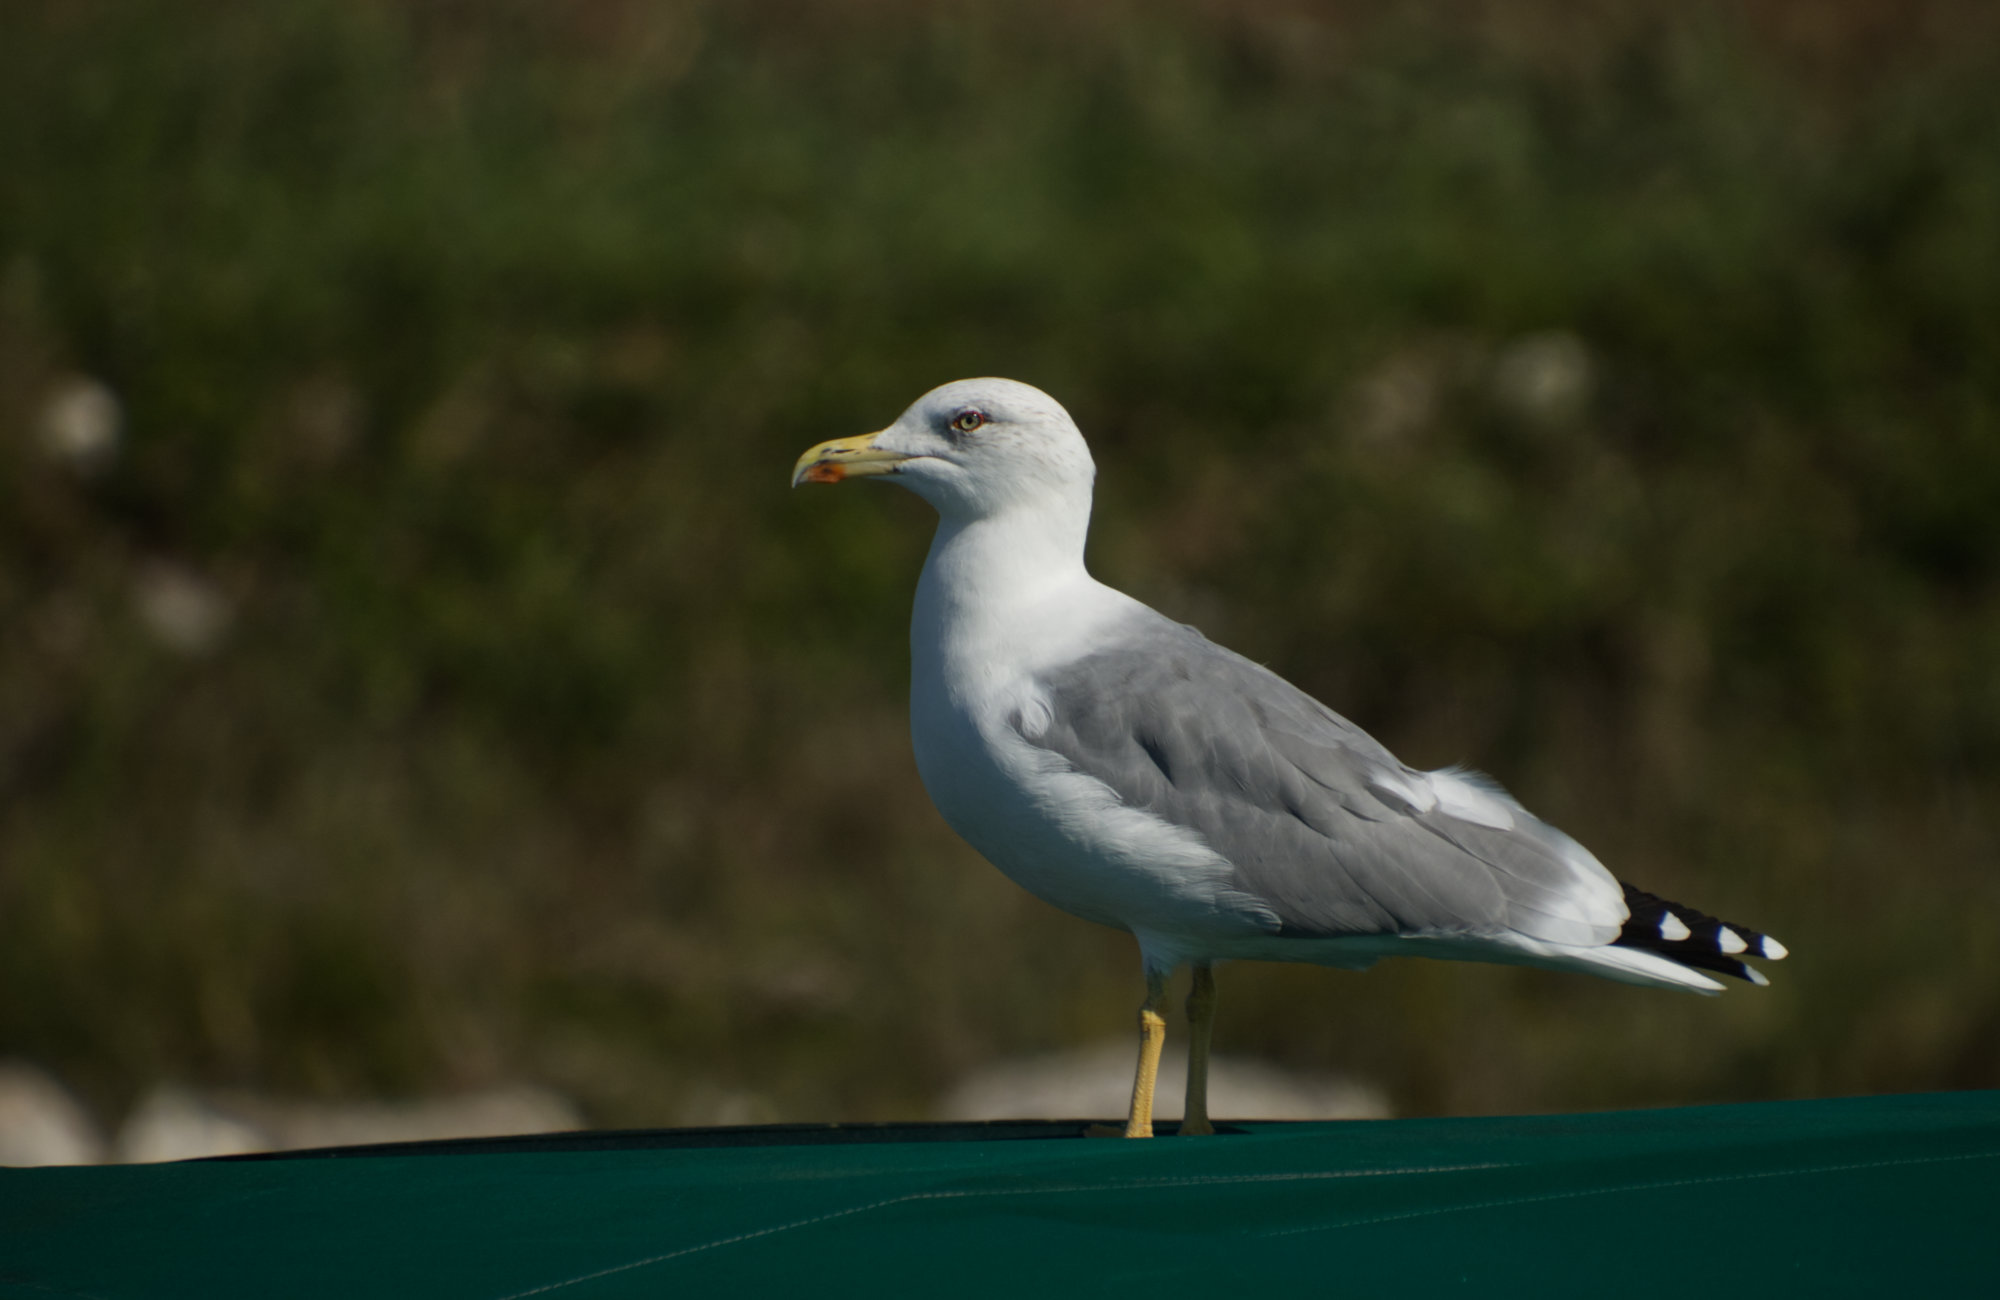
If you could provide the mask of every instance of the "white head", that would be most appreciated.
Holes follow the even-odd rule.
[[[1080,432],[1060,403],[1034,387],[1004,378],[959,380],[934,389],[913,403],[894,424],[873,434],[824,442],[804,453],[795,466],[792,482],[838,482],[850,477],[885,476],[925,498],[947,522],[964,523],[1025,509],[1088,516],[1095,467]]]

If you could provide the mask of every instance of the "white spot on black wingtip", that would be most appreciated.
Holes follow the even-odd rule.
[[[1767,959],[1778,960],[1783,959],[1788,956],[1788,949],[1777,940],[1768,936],[1763,936],[1760,941],[1761,955]]]
[[[1669,942],[1679,942],[1691,938],[1692,931],[1676,914],[1670,911],[1662,912],[1658,927],[1661,938]]]
[[[1726,926],[1718,927],[1716,940],[1718,948],[1722,953],[1731,954],[1746,952],[1748,948],[1746,941],[1732,929]]]
[[[1745,964],[1742,968],[1744,977],[1754,985],[1762,987],[1769,987],[1771,982],[1763,973]]]

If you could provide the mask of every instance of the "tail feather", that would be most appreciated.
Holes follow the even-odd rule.
[[[1614,944],[1656,953],[1682,965],[1732,976],[1759,985],[1769,985],[1768,978],[1739,958],[1745,956],[1775,960],[1785,958],[1788,950],[1773,938],[1740,925],[1723,922],[1714,917],[1620,882],[1630,914]]]

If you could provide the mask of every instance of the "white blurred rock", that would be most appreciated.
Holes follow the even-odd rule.
[[[460,1095],[396,1102],[334,1104],[264,1099],[248,1096],[220,1095],[216,1100],[270,1134],[275,1149],[295,1149],[380,1143],[492,1137],[574,1130],[585,1127],[580,1113],[569,1100],[543,1088],[516,1085]]]
[[[777,1122],[780,1117],[770,1101],[757,1093],[709,1084],[695,1084],[679,1097],[672,1118],[676,1127],[732,1127]]]
[[[20,1062],[0,1062],[0,1166],[19,1167],[100,1163],[104,1154],[102,1139],[82,1107],[61,1085],[39,1068]]]
[[[142,624],[166,647],[194,658],[209,653],[219,646],[233,617],[228,598],[208,579],[180,565],[165,561],[156,561],[141,568],[134,586],[134,602]]]
[[[1348,424],[1354,437],[1367,444],[1386,445],[1408,442],[1429,426],[1439,413],[1446,381],[1446,366],[1437,352],[1412,346],[1390,355],[1358,379],[1348,395]]]
[[[1137,1044],[1120,1040],[1067,1051],[994,1062],[960,1082],[939,1104],[940,1116],[954,1120],[1121,1118],[1129,1107]],[[1216,1056],[1210,1062],[1209,1111],[1214,1120],[1319,1120],[1388,1118],[1391,1112],[1387,1099],[1378,1089],[1337,1075],[1301,1075],[1255,1059]],[[1176,1119],[1181,1116],[1186,1080],[1185,1050],[1165,1054],[1158,1075],[1155,1118]]]
[[[247,1153],[271,1149],[270,1137],[253,1126],[223,1113],[192,1092],[173,1085],[162,1085],[147,1093],[122,1128],[116,1142],[116,1159],[126,1163],[148,1163]]]
[[[1530,423],[1553,427],[1569,422],[1584,414],[1595,385],[1595,367],[1584,340],[1569,331],[1551,330],[1527,334],[1510,341],[1495,360],[1492,377],[1494,397],[1504,407]]]
[[[60,380],[44,402],[39,421],[40,438],[45,452],[82,473],[95,473],[107,467],[115,457],[122,437],[124,419],[122,404],[110,387],[92,377],[77,375]]]
[[[400,1102],[328,1103],[281,1099],[240,1092],[195,1093],[169,1085],[157,1088],[142,1101],[118,1137],[118,1158],[132,1163],[258,1152],[383,1143],[490,1137],[572,1130],[585,1126],[574,1104],[549,1090],[523,1085],[501,1087],[473,1093]]]

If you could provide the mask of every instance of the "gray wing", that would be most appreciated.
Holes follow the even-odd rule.
[[[1607,871],[1570,838],[1532,817],[1496,786],[1465,773],[1452,777],[1500,809],[1501,828],[1451,812],[1429,797],[1431,775],[1405,766],[1364,731],[1265,669],[1209,641],[1197,631],[1153,614],[1100,650],[1037,677],[1051,714],[1038,734],[1022,736],[1110,786],[1125,803],[1197,832],[1235,868],[1232,886],[1263,901],[1278,915],[1284,935],[1319,937],[1406,933],[1475,935],[1511,931],[1554,943],[1603,945],[1616,937],[1625,914],[1620,888]]]

